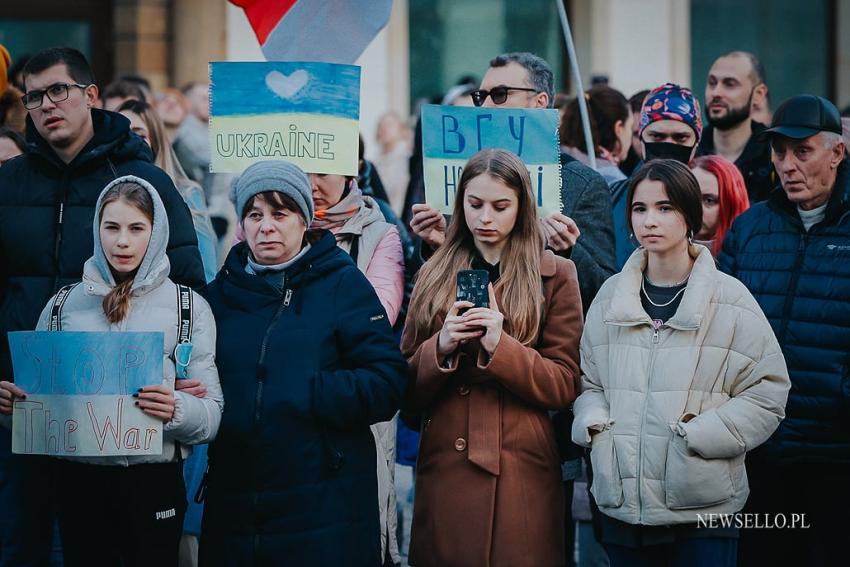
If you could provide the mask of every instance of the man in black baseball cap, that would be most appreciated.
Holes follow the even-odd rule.
[[[789,528],[796,518],[795,529],[742,529],[740,534],[739,561],[741,565],[831,565],[846,553],[846,514],[850,507],[850,289],[850,166],[846,159],[839,112],[830,101],[814,95],[799,95],[786,100],[775,112],[770,128],[762,132],[772,146],[772,160],[781,183],[765,202],[759,203],[737,218],[726,237],[719,260],[722,269],[742,281],[757,300],[777,336],[788,367],[792,385],[783,422],[769,440],[746,456],[751,493],[744,511],[759,515],[754,517]]]

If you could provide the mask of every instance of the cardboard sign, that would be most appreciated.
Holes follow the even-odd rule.
[[[561,185],[558,129],[559,115],[555,109],[507,109],[427,105],[422,107],[423,168],[427,203],[444,214],[451,214],[463,167],[469,158],[482,149],[498,148],[508,150],[521,158],[528,168],[540,218],[561,211]]]
[[[358,170],[358,144],[360,70],[358,66],[308,62],[211,62],[210,67],[210,139],[212,172],[241,172],[254,162],[280,159],[293,162],[307,172],[357,176]]]
[[[62,456],[101,456],[162,454],[163,421],[146,414],[134,404],[133,393],[143,386],[162,384],[163,375],[163,334],[159,332],[12,332],[8,333],[16,384],[28,394],[25,400],[16,400],[13,409],[12,449],[14,453]]]

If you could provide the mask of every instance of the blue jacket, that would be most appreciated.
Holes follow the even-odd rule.
[[[287,270],[283,289],[276,288],[261,277],[246,273],[247,245],[240,242],[231,251],[220,273],[204,292],[215,316],[218,330],[217,362],[226,404],[218,436],[209,449],[210,464],[201,541],[201,563],[205,565],[360,565],[373,567],[381,563],[375,444],[369,425],[391,419],[400,406],[406,382],[407,365],[401,355],[383,309],[371,285],[327,230],[309,231],[311,249]]]
[[[718,259],[722,269],[742,281],[758,301],[776,334],[786,360],[792,384],[786,410],[786,418],[772,437],[749,457],[779,463],[850,464],[850,163],[846,160],[839,165],[837,179],[822,222],[805,231],[795,205],[789,201],[781,188],[774,189],[767,201],[755,205],[735,220],[724,240],[722,252]]]
[[[631,177],[614,182],[610,187],[616,254],[616,267],[619,272],[623,267],[631,255],[637,247],[637,241],[630,237],[630,233],[626,219],[627,215],[627,211],[626,207],[628,190],[632,177],[636,174],[644,162],[640,161],[633,171]]]

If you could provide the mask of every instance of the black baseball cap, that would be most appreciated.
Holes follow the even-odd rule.
[[[805,94],[792,97],[783,102],[774,113],[770,128],[761,133],[761,139],[768,139],[775,134],[794,139],[804,139],[822,132],[833,132],[841,135],[843,131],[839,112],[835,105],[828,100],[819,96]]]

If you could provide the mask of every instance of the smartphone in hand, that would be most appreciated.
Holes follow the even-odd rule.
[[[474,304],[475,307],[489,308],[489,293],[488,289],[489,279],[489,273],[485,270],[463,270],[458,272],[457,277],[457,301],[467,301]]]

